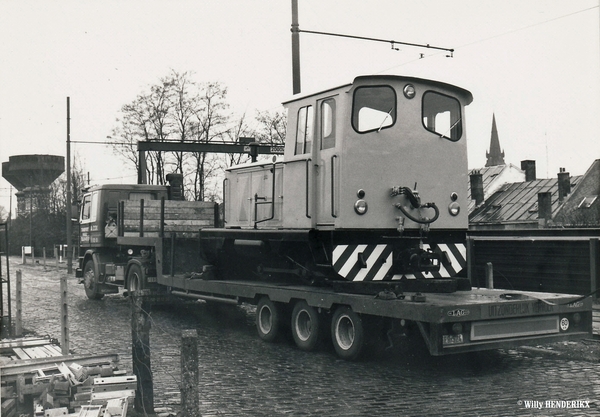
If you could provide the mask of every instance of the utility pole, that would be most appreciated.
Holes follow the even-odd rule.
[[[70,341],[68,323],[68,307],[67,298],[68,294],[67,285],[67,276],[72,274],[72,223],[71,219],[72,215],[71,210],[72,201],[71,188],[71,176],[70,153],[70,98],[67,96],[67,165],[67,199],[66,203],[67,249],[67,274],[62,274],[60,283],[61,303],[61,346],[63,355],[69,355]]]
[[[66,164],[67,174],[67,191],[66,214],[67,246],[67,273],[72,275],[72,260],[73,256],[72,249],[72,208],[71,175],[70,152],[70,97],[67,97],[67,143],[66,156],[67,160]]]
[[[292,23],[291,28],[292,36],[292,67],[293,89],[293,94],[297,94],[301,92],[300,58],[299,33],[300,33],[298,19],[298,0],[292,0]]]

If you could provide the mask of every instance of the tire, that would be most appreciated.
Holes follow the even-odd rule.
[[[319,343],[321,336],[322,321],[320,316],[316,309],[308,305],[303,299],[295,304],[292,314],[291,323],[292,333],[295,343],[301,350],[310,351],[315,350]]]
[[[281,328],[282,321],[281,320],[282,314],[280,310],[267,296],[261,298],[257,306],[256,317],[256,326],[259,337],[264,341],[269,342],[274,342],[279,335]]]
[[[331,330],[332,341],[336,352],[341,359],[353,361],[359,358],[363,349],[365,341],[365,333],[361,317],[349,307],[339,307],[335,312],[332,319]]]
[[[83,274],[83,282],[85,291],[87,298],[93,300],[99,300],[103,298],[103,294],[98,291],[98,278],[96,275],[96,271],[95,264],[93,259],[89,259],[85,264]]]
[[[130,267],[127,274],[127,284],[129,292],[132,292],[145,289],[146,287],[146,278],[139,264],[133,263]]]

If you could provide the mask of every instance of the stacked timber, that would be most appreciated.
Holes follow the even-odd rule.
[[[137,378],[118,368],[118,354],[100,355],[62,355],[60,348],[51,339],[35,338],[20,339],[0,341],[0,369],[2,393],[2,416],[17,416],[20,408],[33,408],[36,416],[52,417],[65,415],[72,416],[125,416],[129,405],[135,397]],[[26,400],[32,403],[26,404]]]
[[[179,237],[197,237],[200,228],[213,227],[218,220],[218,204],[213,202],[181,201],[166,200],[166,201],[153,200],[133,201],[123,201],[123,209],[122,224],[124,236],[140,236],[141,231],[145,237],[157,237],[162,230],[164,238],[175,234]]]

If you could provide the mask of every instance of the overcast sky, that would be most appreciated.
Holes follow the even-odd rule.
[[[536,159],[539,177],[554,176],[562,166],[573,174],[582,174],[600,154],[600,14],[597,0],[432,0],[422,1],[380,0],[299,0],[299,28],[455,48],[454,58],[447,58],[445,52],[401,46],[397,52],[387,44],[305,34],[300,34],[303,94],[351,82],[357,74],[392,74],[418,76],[456,84],[473,92],[474,100],[467,112],[470,168],[483,166],[490,139],[492,114],[496,115],[501,147],[506,151],[506,162],[519,166],[522,159]],[[66,96],[71,99],[71,141],[105,141],[112,131],[119,109],[172,70],[194,72],[195,81],[222,81],[229,89],[229,102],[236,114],[280,109],[280,103],[292,97],[290,29],[292,0],[100,1],[0,1],[0,163],[17,154],[45,154],[66,155]],[[124,169],[105,145],[74,144],[72,152],[82,160],[93,182],[136,182],[134,172]],[[0,205],[8,207],[9,184],[0,179]]]

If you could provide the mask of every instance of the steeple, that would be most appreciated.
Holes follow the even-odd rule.
[[[492,126],[490,146],[490,150],[488,153],[486,150],[486,155],[487,161],[485,165],[487,167],[501,165],[505,165],[504,156],[505,156],[504,151],[502,151],[500,147],[498,134],[496,124],[495,118],[495,114],[493,114]]]

